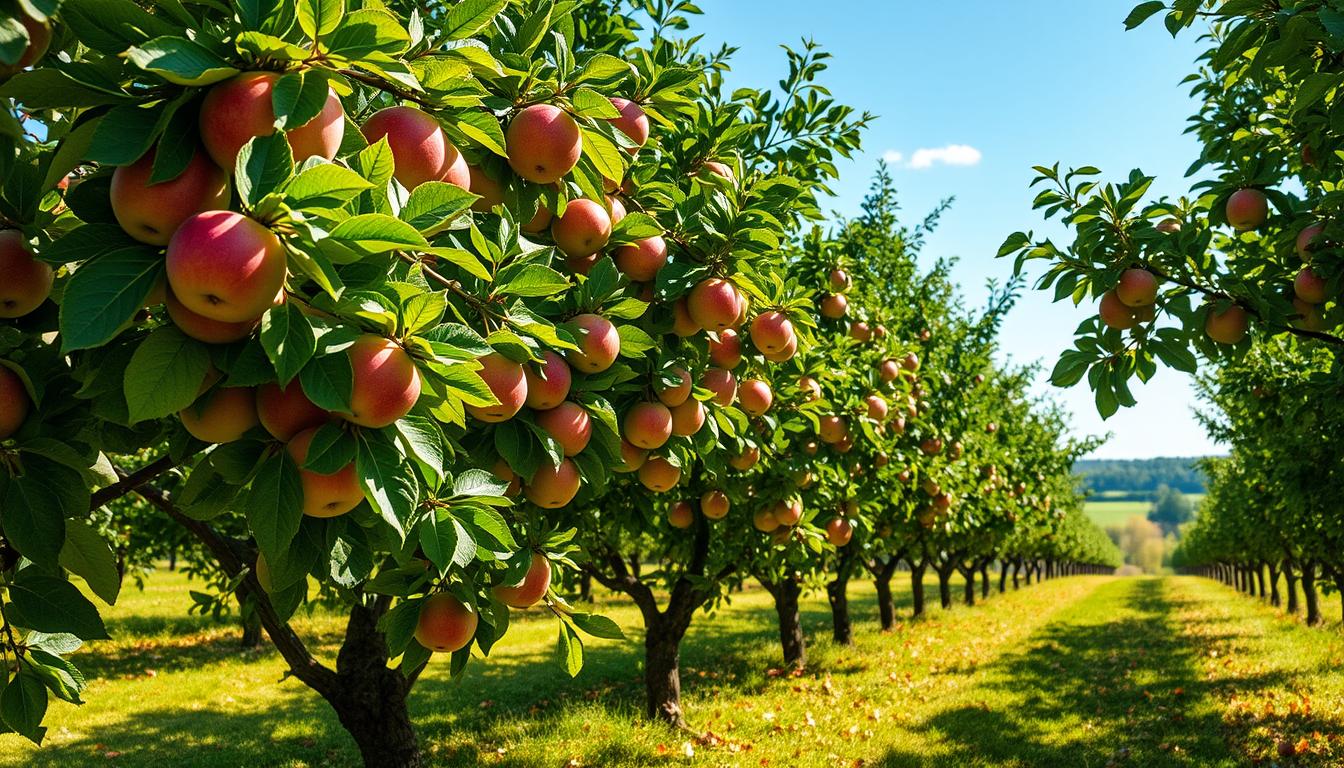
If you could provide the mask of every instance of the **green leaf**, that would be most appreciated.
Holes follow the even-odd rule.
[[[367,431],[360,434],[356,463],[356,468],[365,497],[376,512],[404,539],[408,530],[409,523],[418,502],[418,488],[415,477],[399,452],[382,434]]]
[[[444,477],[445,455],[445,436],[437,421],[417,409],[413,411],[395,425],[398,432],[410,455],[414,457],[432,477],[441,482]]]
[[[68,283],[60,307],[60,325],[63,353],[98,347],[111,339],[136,316],[163,275],[164,259],[158,250],[148,246],[139,245],[122,248],[99,256],[75,269]]]
[[[487,27],[491,22],[507,5],[507,0],[464,0],[450,9],[443,24],[442,31],[443,38],[449,40],[459,40],[471,37]]]
[[[606,82],[627,77],[631,71],[631,65],[625,61],[609,54],[597,53],[586,59],[572,80],[575,83],[594,81],[595,82]]]
[[[245,504],[249,527],[262,553],[269,561],[278,562],[283,559],[303,520],[303,493],[298,468],[287,452],[279,451],[262,464],[247,494]]]
[[[400,219],[421,232],[429,232],[442,228],[467,211],[479,197],[458,186],[443,182],[431,181],[422,183],[412,190],[400,214]]]
[[[306,72],[291,72],[279,77],[272,91],[272,106],[275,117],[274,127],[278,130],[292,130],[310,122],[322,112],[330,95],[330,88],[327,77],[319,71],[311,70]],[[330,2],[330,0],[313,0],[317,2]],[[300,161],[307,158],[294,158]]]
[[[303,171],[292,179],[286,189],[286,198],[293,209],[339,209],[366,190],[373,188],[372,184],[350,169],[330,163],[322,163]]]
[[[426,516],[419,526],[418,539],[426,557],[438,568],[440,573],[446,572],[450,566],[467,567],[476,557],[476,544],[471,535],[447,510],[439,509]]]
[[[0,98],[11,98],[30,109],[89,107],[122,104],[130,101],[132,97],[122,91],[80,81],[70,74],[47,67],[17,73],[8,81],[0,85]]]
[[[29,658],[34,672],[45,681],[46,686],[64,700],[77,704],[83,704],[80,696],[86,684],[83,674],[69,661],[39,648],[29,648]]]
[[[590,88],[582,87],[575,90],[571,99],[575,112],[582,116],[597,119],[615,119],[620,117],[621,113],[612,103],[610,98]]]
[[[210,355],[205,345],[187,337],[173,326],[163,326],[151,333],[136,349],[124,373],[124,386],[129,418],[132,423],[150,419],[160,418],[179,412],[193,403],[197,398],[210,366]]]
[[[620,355],[624,357],[641,357],[649,350],[655,348],[657,344],[647,332],[637,326],[626,324],[617,326],[620,342]]]
[[[336,423],[329,423],[319,428],[310,442],[303,468],[321,474],[335,474],[355,460],[357,446],[355,437]]]
[[[275,368],[280,384],[285,387],[304,367],[312,357],[316,348],[316,341],[312,327],[306,315],[293,302],[287,302],[268,310],[262,317],[260,335],[262,345]]]
[[[1124,23],[1126,30],[1131,30],[1137,27],[1153,15],[1165,9],[1165,4],[1164,0],[1151,0],[1148,2],[1144,2],[1133,9],[1125,19]]]
[[[503,482],[492,473],[484,470],[474,469],[469,469],[458,475],[453,481],[453,497],[457,499],[472,499],[478,497],[492,497],[503,498],[509,485]]]
[[[63,464],[44,457],[25,453],[22,457],[23,474],[10,479],[5,485],[0,520],[5,536],[18,551],[33,562],[49,567],[56,564],[66,535],[66,518],[78,514],[87,514],[89,501],[87,485],[81,473]]]
[[[619,626],[611,619],[601,615],[585,613],[569,613],[569,618],[578,629],[592,636],[604,639],[617,640],[624,640],[625,636]]]
[[[522,297],[542,297],[562,294],[570,285],[569,278],[544,264],[530,263],[502,271],[493,287],[493,293]]]
[[[315,41],[331,33],[337,29],[345,12],[345,5],[343,0],[299,0],[298,5],[298,19],[300,27],[309,38]]]
[[[37,573],[32,567],[21,571],[9,588],[15,625],[48,633],[70,633],[84,640],[109,639],[108,635],[97,609],[74,585],[62,579]]]
[[[583,130],[582,148],[583,154],[591,160],[598,171],[605,179],[618,180],[623,179],[625,174],[625,166],[630,156],[604,135],[594,129],[586,127]]]
[[[148,105],[124,105],[114,107],[99,121],[85,159],[106,165],[127,165],[135,162],[146,152],[157,138],[162,128],[160,120],[164,113],[165,104],[161,101]]]
[[[353,373],[349,358],[344,351],[334,354],[312,359],[301,372],[299,378],[305,394],[314,404],[323,409],[339,413],[350,413],[350,402],[353,384]]]
[[[330,238],[343,241],[348,245],[367,254],[379,254],[391,251],[424,249],[428,247],[428,243],[423,235],[413,226],[403,221],[384,214],[370,213],[352,217],[340,223],[329,234]]]
[[[111,606],[115,604],[120,590],[121,580],[115,556],[107,543],[85,519],[71,519],[66,522],[65,543],[60,552],[59,562],[61,566],[83,578],[95,594]]]
[[[176,36],[161,36],[127,50],[124,55],[131,63],[143,70],[156,74],[174,84],[190,86],[206,86],[230,78],[239,71],[207,48],[191,40]]]
[[[378,53],[396,56],[404,52],[410,45],[410,36],[400,21],[388,11],[366,8],[349,13],[327,41],[328,50],[331,54],[354,60],[362,59]]]
[[[448,304],[446,294],[438,292],[426,292],[415,295],[407,301],[402,313],[402,323],[405,335],[413,335],[421,331],[435,327],[443,316]]]
[[[9,728],[40,746],[47,730],[41,724],[47,710],[48,700],[47,688],[39,677],[26,671],[21,671],[0,692],[0,717]]]
[[[490,542],[494,551],[503,552],[514,550],[519,546],[509,529],[507,522],[499,512],[489,507],[470,504],[454,507],[454,513],[473,533],[478,542],[483,538]]]
[[[457,130],[500,157],[507,157],[506,143],[504,133],[497,119],[491,113],[481,110],[473,110],[456,115],[457,121],[452,125]]]
[[[574,677],[581,671],[583,664],[583,645],[575,630],[564,620],[559,622],[559,632],[557,650],[557,655],[569,676]]]
[[[287,138],[279,131],[270,135],[254,137],[242,147],[235,162],[234,179],[237,193],[247,207],[254,207],[267,195],[277,191],[286,183],[293,173],[293,157]]]

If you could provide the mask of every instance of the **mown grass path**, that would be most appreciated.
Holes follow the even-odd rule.
[[[702,766],[1344,766],[1344,640],[1338,627],[1312,631],[1214,583],[1190,578],[1124,579],[1094,577],[1054,581],[993,598],[975,609],[960,608],[878,633],[870,584],[853,585],[857,644],[849,648],[831,645],[824,596],[814,595],[803,606],[812,660],[802,676],[780,675],[773,612],[763,592],[749,589],[712,617],[697,617],[683,655],[685,703],[697,733],[684,735],[640,722],[639,631],[628,642],[595,643],[580,678],[570,681],[552,661],[555,625],[547,621],[520,621],[494,657],[454,684],[440,668],[425,675],[412,703],[432,765],[569,766],[697,765]],[[13,736],[0,736],[0,765],[351,766],[358,756],[322,702],[295,681],[281,681],[282,665],[274,652],[239,652],[234,631],[185,614],[186,585],[179,575],[160,574],[145,593],[128,593],[108,624],[118,639],[81,656],[80,663],[94,680],[85,708],[54,707],[48,746],[35,751]],[[334,652],[341,619],[320,614],[302,621],[302,630],[328,657]],[[638,627],[636,612],[614,598],[601,609],[627,627]]]

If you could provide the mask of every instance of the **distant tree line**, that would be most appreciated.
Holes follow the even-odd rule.
[[[1198,457],[1158,457],[1160,458],[1125,460],[1082,460],[1076,463],[1075,472],[1081,479],[1084,489],[1097,493],[1112,491],[1136,492],[1148,499],[1162,484],[1185,493],[1201,493],[1205,491],[1206,477],[1197,465]]]

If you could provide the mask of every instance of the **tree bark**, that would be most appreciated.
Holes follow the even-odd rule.
[[[1270,604],[1275,607],[1281,606],[1281,597],[1278,584],[1279,574],[1279,568],[1277,564],[1272,562],[1265,563],[1269,573],[1270,597]]]
[[[261,621],[254,604],[250,603],[250,598],[245,598],[241,596],[235,596],[239,606],[242,634],[240,644],[243,649],[255,649],[261,646],[263,638]]]
[[[856,559],[852,549],[846,548],[839,558],[835,578],[827,584],[827,594],[832,613],[833,639],[838,645],[853,645],[853,633],[847,594],[847,588]]]
[[[1285,560],[1282,566],[1286,584],[1287,599],[1286,600],[1286,609],[1288,613],[1294,615],[1299,612],[1298,583],[1298,578],[1297,574],[1294,570],[1294,563],[1290,560]]]
[[[801,585],[796,578],[791,576],[774,583],[761,578],[762,583],[773,596],[778,620],[782,654],[785,665],[801,669],[806,665],[806,653],[805,640],[801,625],[799,606],[799,597],[801,593]]]
[[[1316,563],[1308,561],[1303,563],[1301,573],[1302,588],[1306,607],[1306,622],[1308,626],[1315,626],[1320,624],[1322,620],[1319,603],[1319,596],[1316,589]]]
[[[957,570],[963,577],[965,582],[963,589],[963,600],[966,606],[974,606],[976,601],[976,573],[973,567],[958,567]]]
[[[592,576],[586,569],[580,574],[579,581],[579,600],[586,602],[593,603],[592,584]]]
[[[654,621],[646,623],[645,655],[646,715],[649,719],[661,721],[678,728],[686,728],[686,723],[680,704],[681,691],[679,668],[679,650],[684,631],[678,632],[674,622],[660,614]]]
[[[1014,590],[1018,590],[1020,587],[1020,579],[1019,579],[1022,567],[1022,563],[1021,559],[1017,559],[1013,562],[1012,577],[1012,585]]]
[[[981,561],[979,565],[979,570],[981,578],[981,596],[982,600],[986,599],[990,596],[991,588],[990,577],[988,571],[991,559],[987,558]]]
[[[945,564],[935,565],[935,571],[938,576],[940,604],[943,609],[950,609],[952,605],[950,578],[952,571],[952,566]]]
[[[390,597],[380,596],[369,604],[357,603],[352,607],[345,640],[337,656],[338,684],[334,690],[323,694],[336,711],[340,721],[355,739],[367,768],[412,768],[425,765],[406,703],[413,682],[398,669],[387,667],[388,651],[384,637],[377,627],[378,621],[390,605]]]
[[[1264,600],[1267,596],[1266,585],[1263,564],[1257,563],[1255,567],[1255,574],[1258,584],[1259,597]]]
[[[879,567],[872,569],[876,591],[880,623],[882,631],[888,631],[893,628],[895,620],[894,602],[891,589],[891,581],[900,559],[894,556]]]
[[[925,595],[923,578],[927,564],[927,560],[921,560],[917,563],[912,561],[911,566],[912,601],[912,615],[917,618],[925,613]]]
[[[1024,584],[1027,586],[1031,586],[1033,579],[1033,573],[1035,566],[1034,561],[1026,561],[1024,571]]]
[[[1002,594],[1006,593],[1007,585],[1007,580],[1009,575],[1010,565],[1007,560],[1000,560],[999,587],[999,593]]]

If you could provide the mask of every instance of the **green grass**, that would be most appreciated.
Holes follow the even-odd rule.
[[[1151,505],[1147,502],[1131,501],[1087,501],[1084,510],[1088,517],[1101,528],[1122,527],[1132,517],[1146,518]]]
[[[812,594],[803,607],[810,644],[810,667],[798,678],[770,673],[780,663],[772,608],[761,590],[747,590],[713,617],[698,616],[683,653],[684,703],[696,733],[679,733],[641,721],[640,646],[636,612],[622,601],[604,597],[603,611],[631,629],[631,641],[593,643],[580,678],[570,681],[552,661],[555,627],[551,621],[519,621],[494,656],[454,684],[442,664],[432,667],[415,690],[412,710],[433,766],[826,766],[863,764],[867,766],[1233,766],[1272,763],[1276,739],[1306,740],[1307,754],[1280,765],[1333,766],[1344,764],[1344,647],[1338,626],[1313,631],[1211,581],[1190,578],[1134,579],[1091,577],[1054,581],[991,599],[975,609],[933,610],[929,620],[900,622],[891,634],[876,631],[871,584],[853,585],[857,646],[833,646],[824,596]],[[14,736],[0,736],[0,766],[352,766],[358,755],[326,706],[297,681],[282,679],[283,665],[274,651],[240,652],[235,629],[185,615],[187,582],[179,575],[160,573],[143,593],[129,591],[108,618],[115,638],[78,655],[91,681],[85,706],[53,705],[47,746],[36,750]],[[320,615],[299,622],[299,630],[330,660],[341,627],[338,617]]]

